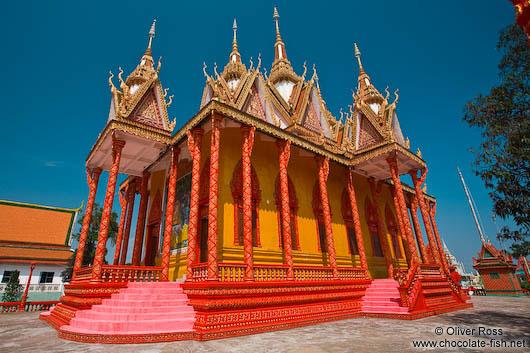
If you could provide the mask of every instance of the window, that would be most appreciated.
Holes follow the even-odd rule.
[[[241,159],[234,169],[231,184],[231,189],[234,202],[234,245],[244,246],[243,211],[243,195],[242,164]],[[251,194],[252,230],[252,242],[254,247],[260,247],[259,228],[259,204],[261,197],[261,192],[259,188],[259,181],[256,173],[253,167],[251,165]]]
[[[500,279],[500,277],[499,273],[490,273],[490,278],[493,279]]]
[[[317,225],[319,240],[319,245],[321,252],[327,252],[327,248],[326,235],[325,227],[323,219],[323,216],[319,215],[318,217],[317,215]]]
[[[346,224],[346,226],[348,241],[350,252],[353,255],[358,255],[359,253],[357,246],[357,243],[355,231],[352,224]]]
[[[9,282],[14,271],[6,271],[8,270],[4,271],[1,283],[7,283]]]
[[[324,216],[323,207],[321,200],[320,190],[319,186],[318,179],[314,186],[313,191],[313,209],[315,217],[317,229],[318,241],[319,250],[322,252],[327,252],[326,231],[324,220]],[[331,208],[330,211],[331,214]]]
[[[39,283],[51,283],[53,282],[54,272],[44,272],[44,271],[40,273],[40,279]]]
[[[373,256],[378,257],[383,257],[383,254],[379,236],[379,229],[378,225],[376,212],[368,196],[365,200],[365,213],[368,225],[372,247]]]
[[[346,229],[347,238],[349,249],[350,254],[354,255],[358,255],[359,253],[357,246],[357,242],[355,230],[354,225],[352,210],[350,200],[348,193],[345,188],[342,193],[341,206],[342,204],[342,213]]]
[[[386,222],[388,230],[391,236],[392,246],[395,258],[403,258],[403,256],[400,245],[400,240],[398,234],[398,227],[393,213],[390,206],[386,203],[385,212]]]

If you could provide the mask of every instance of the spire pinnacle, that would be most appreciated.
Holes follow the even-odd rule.
[[[279,19],[280,17],[276,6],[274,6],[273,20],[275,21],[276,29],[276,41],[278,42],[282,42],[281,37],[279,29]]]
[[[234,17],[233,28],[233,40],[232,51],[230,54],[230,62],[240,62],[241,60],[240,55],[238,51],[237,38],[237,29],[238,29],[236,20]]]
[[[354,56],[357,58],[359,67],[360,74],[364,73],[364,71],[361,60],[361,53],[356,43],[354,41]]]
[[[149,33],[149,40],[148,47],[146,51],[146,55],[151,55],[151,48],[152,40],[155,36],[155,30],[156,20],[155,18],[151,26]]]

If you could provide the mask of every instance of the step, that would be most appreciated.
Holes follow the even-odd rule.
[[[400,307],[400,304],[396,302],[388,301],[385,302],[381,301],[374,301],[368,300],[364,301],[363,299],[362,306],[363,307],[368,306],[366,307],[375,306],[395,307]]]
[[[399,303],[401,302],[401,298],[397,297],[392,298],[382,297],[369,297],[365,296],[362,300],[363,302],[367,301],[384,302],[392,302]]]
[[[181,284],[180,282],[130,282],[127,284],[127,288],[180,288]]]
[[[77,317],[70,320],[70,326],[73,328],[79,328],[105,332],[110,333],[127,333],[130,331],[148,331],[169,332],[175,330],[188,330],[192,329],[196,318],[182,318],[162,320],[149,320],[127,321],[101,320],[96,320],[77,318]]]
[[[195,313],[191,310],[180,310],[177,308],[173,310],[164,312],[145,313],[125,312],[102,312],[89,310],[77,312],[75,318],[81,319],[100,320],[123,321],[153,320],[168,320],[176,318],[195,318]]]
[[[190,301],[187,299],[183,299],[161,300],[126,300],[106,299],[102,299],[102,305],[110,306],[133,307],[147,307],[152,306],[150,307],[165,306],[173,306],[186,305]]]
[[[108,335],[113,333],[110,332],[93,330],[82,328],[75,328],[69,325],[61,326],[61,331],[69,332],[73,333],[82,334],[99,335],[103,336]],[[130,335],[135,335],[150,334],[154,335],[159,334],[173,333],[184,332],[194,332],[194,329],[173,329],[170,331],[151,330],[129,331],[125,334]],[[125,333],[120,333],[123,334]]]
[[[374,297],[382,298],[380,297],[387,298],[400,298],[399,293],[397,294],[381,293],[377,293],[377,292],[375,293],[370,293],[365,295],[365,297],[370,297],[370,298]]]
[[[119,293],[142,294],[180,294],[184,293],[182,288],[155,288],[157,287],[141,288],[138,287],[130,288],[127,287],[120,290]]]
[[[392,313],[408,313],[408,308],[406,307],[395,307],[375,306],[363,306],[361,312],[365,312]]]
[[[366,294],[371,293],[390,293],[399,295],[399,290],[395,288],[376,288],[370,287],[366,289]]]
[[[166,301],[168,300],[183,299],[187,299],[186,295],[181,293],[171,294],[151,294],[123,293],[120,291],[119,293],[115,293],[111,295],[111,299],[116,300],[140,300],[145,301],[162,300]]]
[[[129,307],[125,306],[96,305],[95,305],[89,310],[92,311],[106,313],[140,314],[149,313],[162,313],[174,311],[176,310],[186,312],[194,312],[193,307],[187,305],[173,306],[158,306],[154,307],[140,306]],[[80,312],[85,312],[83,311],[77,311]]]

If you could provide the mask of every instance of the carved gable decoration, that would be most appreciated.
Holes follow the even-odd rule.
[[[360,123],[357,140],[357,150],[363,149],[380,142],[384,139],[382,137],[368,120],[365,116],[360,115],[361,122]]]
[[[133,112],[130,116],[130,119],[153,127],[163,129],[164,127],[163,121],[158,102],[152,89],[150,89],[144,96]]]
[[[319,118],[311,101],[309,104],[307,105],[307,109],[302,125],[308,129],[318,133],[320,133],[322,129]]]
[[[247,113],[265,121],[267,120],[264,108],[258,90],[254,84],[250,93],[247,99],[247,101],[243,109]]]

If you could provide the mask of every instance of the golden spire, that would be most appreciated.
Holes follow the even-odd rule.
[[[151,48],[152,40],[155,36],[155,30],[156,20],[155,18],[150,29],[149,34],[149,40],[148,47],[145,54],[151,56]]]
[[[276,6],[274,6],[273,20],[275,21],[276,33],[275,52],[275,60],[278,60],[283,58],[287,59],[287,56],[285,50],[285,45],[282,40],[280,33],[279,26],[279,19],[280,17]]]
[[[358,61],[359,69],[359,71],[360,75],[366,72],[364,72],[364,71],[360,57],[361,57],[361,53],[356,43],[354,41],[354,54]]]
[[[232,62],[239,62],[241,61],[240,54],[238,51],[237,38],[237,23],[235,18],[234,17],[233,28],[233,39],[232,52],[230,53],[230,57],[229,61]]]

